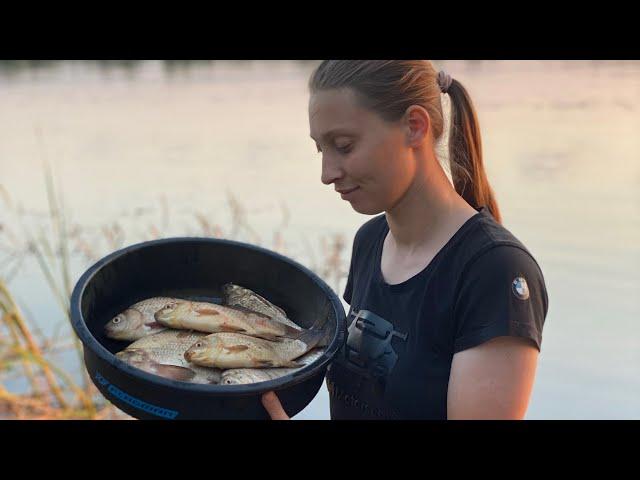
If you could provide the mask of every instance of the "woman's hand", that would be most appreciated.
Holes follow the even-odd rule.
[[[290,420],[289,416],[285,412],[278,398],[274,392],[270,391],[262,395],[262,398],[261,398],[263,405],[271,417],[272,420]]]

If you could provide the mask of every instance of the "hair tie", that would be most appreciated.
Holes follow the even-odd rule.
[[[446,94],[451,85],[453,81],[452,77],[443,70],[442,70],[438,73],[437,77],[437,81],[442,93]]]

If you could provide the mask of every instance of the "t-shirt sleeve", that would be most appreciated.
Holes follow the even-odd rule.
[[[519,247],[508,245],[501,245],[484,252],[469,264],[463,273],[454,308],[454,317],[456,328],[454,343],[454,353],[473,347],[499,336],[512,336],[530,339],[540,352],[543,326],[548,309],[548,299],[543,275],[537,263],[529,253]]]

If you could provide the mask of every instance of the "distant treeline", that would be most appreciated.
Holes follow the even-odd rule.
[[[147,60],[0,60],[0,76],[7,77],[15,76],[25,73],[37,73],[41,71],[56,69],[62,65],[71,63],[86,66],[92,66],[99,70],[108,73],[115,71],[123,72],[132,78]],[[218,60],[159,60],[165,72],[169,75],[187,72],[195,68],[214,64],[222,61]],[[619,61],[560,61],[550,62],[556,65],[560,64],[563,68],[570,68],[580,64],[588,64],[593,68],[605,68],[613,64],[634,64],[639,62]],[[463,62],[471,69],[480,69],[493,60],[467,60]],[[254,60],[224,60],[225,63],[231,63],[239,65],[250,65]],[[317,63],[317,60],[295,60],[295,62],[304,65]],[[444,59],[436,63],[447,63]]]
[[[122,70],[134,72],[141,67],[145,60],[0,60],[0,74],[10,75],[14,73],[19,73],[25,71],[31,71],[55,68],[64,63],[69,63],[90,64],[100,69],[109,70]],[[169,71],[185,70],[194,67],[211,64],[216,62],[216,60],[161,60],[164,68]],[[233,63],[242,64],[251,62],[251,60],[224,60],[228,63]],[[300,63],[307,63],[312,62],[307,60],[301,60]]]

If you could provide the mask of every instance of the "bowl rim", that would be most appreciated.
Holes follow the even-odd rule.
[[[338,296],[317,274],[298,262],[279,253],[260,246],[234,240],[187,236],[188,237],[172,237],[141,242],[124,247],[109,254],[96,262],[83,273],[75,284],[70,300],[71,324],[83,347],[116,369],[130,376],[159,386],[189,393],[200,393],[221,396],[251,396],[272,390],[277,391],[302,382],[318,374],[318,370],[324,368],[336,354],[340,346],[337,340],[346,322],[346,313]],[[122,256],[147,248],[165,244],[182,242],[196,242],[220,244],[243,248],[272,256],[290,265],[308,275],[328,296],[335,311],[337,324],[332,338],[322,356],[297,371],[269,381],[237,385],[220,385],[200,384],[178,381],[145,372],[119,359],[102,345],[91,333],[82,314],[81,300],[88,285],[104,267]]]

